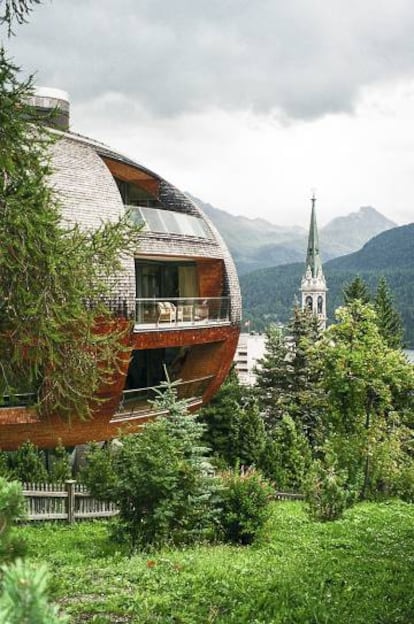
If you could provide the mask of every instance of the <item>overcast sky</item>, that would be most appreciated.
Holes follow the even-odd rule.
[[[319,224],[369,204],[399,223],[414,222],[414,1],[408,0],[116,0],[47,0],[32,13],[29,24],[15,27],[16,36],[9,41],[1,34],[9,54],[27,72],[37,72],[36,84],[66,89],[71,97],[71,129],[110,144],[149,167],[181,188],[231,213],[266,218],[277,224],[308,225],[311,188],[317,188]]]

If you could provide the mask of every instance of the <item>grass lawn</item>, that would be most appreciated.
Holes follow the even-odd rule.
[[[204,624],[209,623],[242,624],[323,624],[381,624],[414,623],[414,506],[395,501],[379,504],[362,504],[348,511],[343,520],[327,524],[312,523],[307,519],[301,503],[293,502],[274,503],[272,517],[261,543],[251,547],[202,546],[128,557],[117,545],[108,541],[106,523],[83,523],[70,527],[62,524],[30,526],[18,529],[27,540],[30,560],[47,562],[51,573],[51,594],[71,616],[71,622],[162,624]]]

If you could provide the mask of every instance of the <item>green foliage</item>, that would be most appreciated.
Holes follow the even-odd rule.
[[[4,0],[2,11],[0,14],[0,25],[5,24],[7,25],[9,37],[12,33],[12,27],[14,20],[18,25],[26,22],[28,16],[33,9],[33,5],[37,5],[41,3],[41,0]]]
[[[212,532],[217,512],[215,504],[218,485],[207,456],[207,450],[202,442],[204,426],[188,413],[186,400],[178,400],[174,384],[167,381],[154,404],[157,411],[166,411],[168,416],[144,425],[140,434],[123,436],[119,447],[113,454],[93,446],[88,458],[89,464],[84,476],[94,495],[115,501],[119,508],[119,524],[114,533],[126,536],[132,546],[140,548],[157,547],[167,542],[180,543],[202,539]]]
[[[318,423],[318,411],[317,406],[319,401],[318,382],[318,372],[309,353],[310,348],[318,338],[320,333],[317,320],[307,309],[303,311],[295,306],[293,316],[284,335],[279,328],[272,327],[267,331],[266,350],[264,358],[258,362],[256,389],[259,405],[263,412],[266,425],[270,431],[287,413],[293,419],[299,431],[303,433],[310,443],[314,443],[314,433]]]
[[[3,575],[3,591],[0,597],[0,624],[55,624],[68,622],[67,618],[59,614],[57,607],[49,604],[46,593],[48,580],[48,576],[44,565],[35,568],[19,559],[13,564],[2,568]]]
[[[79,479],[86,485],[92,496],[100,500],[111,500],[114,496],[114,489],[117,482],[117,478],[113,463],[113,454],[109,445],[102,446],[97,443],[90,443],[86,455],[86,464],[80,468]]]
[[[370,306],[363,306],[358,299],[347,308],[339,309],[337,313],[338,323],[328,328],[315,347],[315,358],[322,373],[320,382],[323,393],[327,398],[327,403],[321,411],[320,440],[334,440],[340,468],[346,470],[350,479],[350,485],[356,485],[362,472],[363,480],[360,490],[360,497],[373,497],[378,491],[391,492],[398,472],[398,465],[401,461],[406,433],[404,420],[413,407],[412,389],[414,385],[414,370],[400,351],[389,348],[377,329],[375,313]]]
[[[231,542],[246,545],[252,543],[263,529],[265,523],[269,516],[269,502],[274,491],[271,486],[255,468],[251,467],[245,470],[236,470],[227,471],[221,474],[224,487],[220,495],[221,514],[219,520],[224,539]]]
[[[409,224],[382,233],[369,241],[360,251],[324,263],[324,271],[329,289],[327,300],[328,312],[328,320],[333,321],[335,308],[343,304],[343,287],[359,274],[371,292],[375,292],[380,276],[386,277],[397,308],[401,315],[404,328],[404,343],[414,347],[414,313],[412,303],[414,295],[414,285],[412,259],[414,255],[414,224]],[[304,271],[304,263],[295,263],[258,270],[239,277],[243,301],[244,317],[251,320],[251,329],[263,332],[270,323],[280,322],[287,323],[291,312],[292,301],[300,286],[300,281]],[[277,291],[270,286],[274,284],[278,285]]]
[[[370,302],[371,296],[367,285],[363,279],[358,275],[349,283],[345,284],[343,290],[344,302],[346,306],[355,301],[358,300],[363,304],[366,304]]]
[[[49,185],[50,167],[50,147],[57,137],[42,125],[27,102],[33,91],[31,79],[20,83],[17,68],[7,60],[2,49],[0,57],[0,238],[7,242],[0,254],[0,396],[24,392],[35,393],[40,414],[45,417],[52,412],[63,416],[85,418],[91,416],[91,400],[100,386],[108,381],[118,365],[124,331],[110,325],[111,314],[103,302],[110,293],[110,280],[120,269],[120,251],[134,245],[136,230],[128,222],[127,217],[115,223],[105,223],[95,232],[84,231],[76,226],[68,230],[62,226],[58,199]]]
[[[198,421],[204,424],[205,428],[203,435],[203,439],[207,447],[209,447],[214,457],[226,465],[236,465],[238,458],[238,450],[237,446],[239,426],[243,401],[243,390],[239,382],[236,371],[232,369],[229,375],[218,391],[206,406],[201,409],[198,413]]]
[[[71,526],[45,523],[21,527],[34,564],[49,563],[52,572],[51,584],[55,598],[64,605],[73,622],[94,622],[104,624],[126,621],[147,624],[187,623],[196,624],[257,624],[284,623],[307,624],[348,624],[411,623],[414,610],[414,572],[411,563],[414,556],[414,505],[392,500],[385,503],[361,503],[346,511],[343,518],[336,522],[309,522],[303,503],[296,502],[274,502],[270,504],[271,513],[264,532],[267,539],[259,540],[251,547],[230,547],[226,544],[165,549],[150,556],[145,553],[130,555],[108,543],[106,524],[99,522],[81,522]]]
[[[12,527],[15,520],[24,516],[25,512],[25,505],[21,485],[15,481],[8,481],[0,476],[0,561],[8,561],[23,553],[24,547],[21,541],[16,539],[12,531]]]
[[[397,349],[402,347],[402,339],[403,329],[400,315],[393,305],[393,299],[387,282],[385,278],[381,277],[379,281],[374,301],[374,306],[377,316],[377,324],[380,334],[385,340],[388,346],[392,348]]]
[[[237,442],[237,463],[244,466],[260,466],[265,448],[266,444],[266,433],[263,419],[260,414],[257,403],[253,403],[243,408],[240,413]]]
[[[308,476],[305,489],[308,508],[308,512],[313,519],[321,521],[330,521],[340,519],[344,512],[355,500],[355,495],[348,490],[348,480],[346,471],[338,469],[336,461],[326,456],[323,461],[319,460],[315,461]]]
[[[13,476],[21,482],[39,483],[48,482],[48,476],[45,464],[45,459],[44,452],[38,449],[33,443],[28,440],[24,443],[19,448],[13,455]]]
[[[62,483],[66,480],[72,478],[72,472],[70,462],[70,455],[62,444],[60,439],[50,458],[50,465],[48,477],[49,482],[54,483]]]
[[[280,491],[301,491],[303,486],[304,480],[311,462],[311,450],[307,441],[304,435],[297,427],[294,421],[289,415],[285,414],[276,425],[269,436],[260,466],[264,473],[268,477],[275,483],[275,487]]]
[[[7,454],[4,452],[0,450],[0,477],[6,477],[8,476],[10,472],[9,467]]]

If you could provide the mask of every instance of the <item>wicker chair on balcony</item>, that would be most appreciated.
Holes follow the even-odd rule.
[[[161,322],[176,322],[176,307],[173,303],[169,302],[158,302],[157,305],[158,314],[157,325]]]
[[[209,317],[209,308],[208,303],[206,300],[201,303],[200,304],[195,306],[194,315],[194,320],[197,321],[208,321]]]

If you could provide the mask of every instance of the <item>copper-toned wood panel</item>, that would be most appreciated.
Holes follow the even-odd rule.
[[[101,390],[100,395],[103,399],[103,391],[112,393],[107,400],[98,403],[94,410],[94,417],[87,421],[80,421],[74,416],[71,422],[62,421],[57,414],[38,422],[34,410],[27,408],[0,408],[0,447],[4,450],[14,450],[27,440],[30,440],[41,448],[55,448],[60,439],[65,446],[72,446],[94,440],[106,440],[117,436],[123,424],[119,421],[111,422],[118,407],[125,381],[126,371],[130,353],[127,353],[122,366],[116,376],[112,385]],[[231,366],[240,329],[231,325],[222,327],[174,331],[150,332],[129,334],[130,349],[146,349],[170,346],[200,345],[196,351],[190,366],[185,370],[185,376],[189,379],[208,374],[215,375],[203,398],[204,403],[212,396],[225,378]],[[152,416],[147,416],[125,423],[130,430],[137,430]]]
[[[203,261],[199,260],[197,263],[197,267],[199,287],[199,297],[219,297],[223,295],[224,273],[224,264],[222,260],[209,260]]]
[[[132,182],[143,188],[155,197],[158,198],[159,194],[159,180],[151,176],[146,172],[121,162],[113,160],[103,156],[104,163],[107,165],[113,176],[125,181]]]

